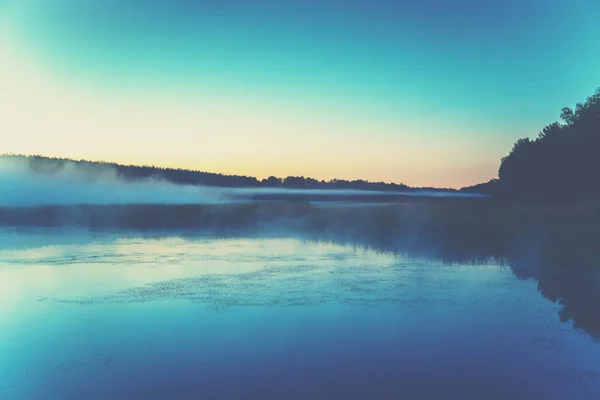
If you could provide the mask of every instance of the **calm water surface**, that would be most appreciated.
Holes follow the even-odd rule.
[[[345,246],[288,239],[228,239],[116,233],[91,234],[83,231],[1,231],[0,236],[0,399],[129,399],[342,398],[387,399],[409,398],[600,399],[600,345],[556,316],[560,308],[537,293],[535,281],[517,280],[506,265],[492,261],[475,265],[447,265],[435,260],[387,254]]]

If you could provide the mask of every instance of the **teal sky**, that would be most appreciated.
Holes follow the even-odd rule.
[[[0,59],[5,59],[1,81],[7,89],[0,101],[13,104],[0,113],[0,132],[12,138],[2,145],[6,151],[167,165],[263,177],[273,174],[403,182],[411,185],[464,186],[495,177],[499,160],[519,137],[536,135],[543,126],[556,120],[561,108],[585,99],[600,83],[600,2],[544,0],[516,1],[374,0],[291,1],[91,0],[0,0]]]

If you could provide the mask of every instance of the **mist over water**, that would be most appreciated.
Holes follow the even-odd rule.
[[[99,205],[118,204],[216,204],[293,198],[301,200],[319,200],[323,201],[351,197],[372,201],[409,196],[439,197],[474,196],[473,194],[426,191],[404,192],[374,191],[344,189],[239,188],[177,184],[158,178],[153,178],[130,180],[124,179],[117,174],[116,170],[108,166],[95,166],[88,168],[67,162],[59,167],[48,164],[51,168],[36,170],[31,169],[24,160],[14,160],[0,159],[0,206],[72,205],[81,204]]]
[[[0,206],[68,205],[77,204],[154,204],[158,203],[173,204],[216,204],[227,201],[222,189],[211,187],[179,185],[157,179],[147,179],[135,181],[127,181],[118,177],[115,170],[107,167],[90,170],[85,170],[69,164],[57,170],[49,171],[32,171],[25,163],[0,161]]]

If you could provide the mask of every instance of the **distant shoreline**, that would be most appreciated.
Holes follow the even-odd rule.
[[[318,180],[313,178],[301,176],[290,176],[283,178],[272,176],[260,180],[255,177],[235,175],[226,175],[218,173],[153,166],[123,165],[118,163],[99,161],[77,160],[66,158],[57,158],[39,155],[3,154],[0,158],[0,162],[13,163],[32,172],[51,175],[72,169],[87,177],[93,178],[108,173],[113,173],[114,177],[128,181],[151,179],[163,180],[174,184],[231,188],[261,188],[331,190],[352,190],[390,192],[427,191],[434,192],[459,193],[460,189],[425,187],[411,187],[401,183],[383,182],[372,182],[365,180],[354,180],[350,181],[342,179]]]

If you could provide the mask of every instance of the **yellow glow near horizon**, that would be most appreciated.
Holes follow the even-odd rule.
[[[38,154],[79,159],[101,160],[132,164],[151,164],[257,177],[299,175],[309,176],[319,179],[359,179],[400,182],[415,186],[459,187],[484,181],[495,175],[499,156],[506,150],[488,142],[482,151],[482,143],[457,135],[457,139],[441,141],[435,126],[424,127],[412,121],[382,121],[374,123],[355,115],[345,117],[340,114],[316,113],[266,101],[244,98],[231,98],[175,93],[113,93],[90,86],[78,86],[60,79],[42,67],[38,60],[18,48],[6,38],[0,41],[0,131],[2,138],[2,153]]]

